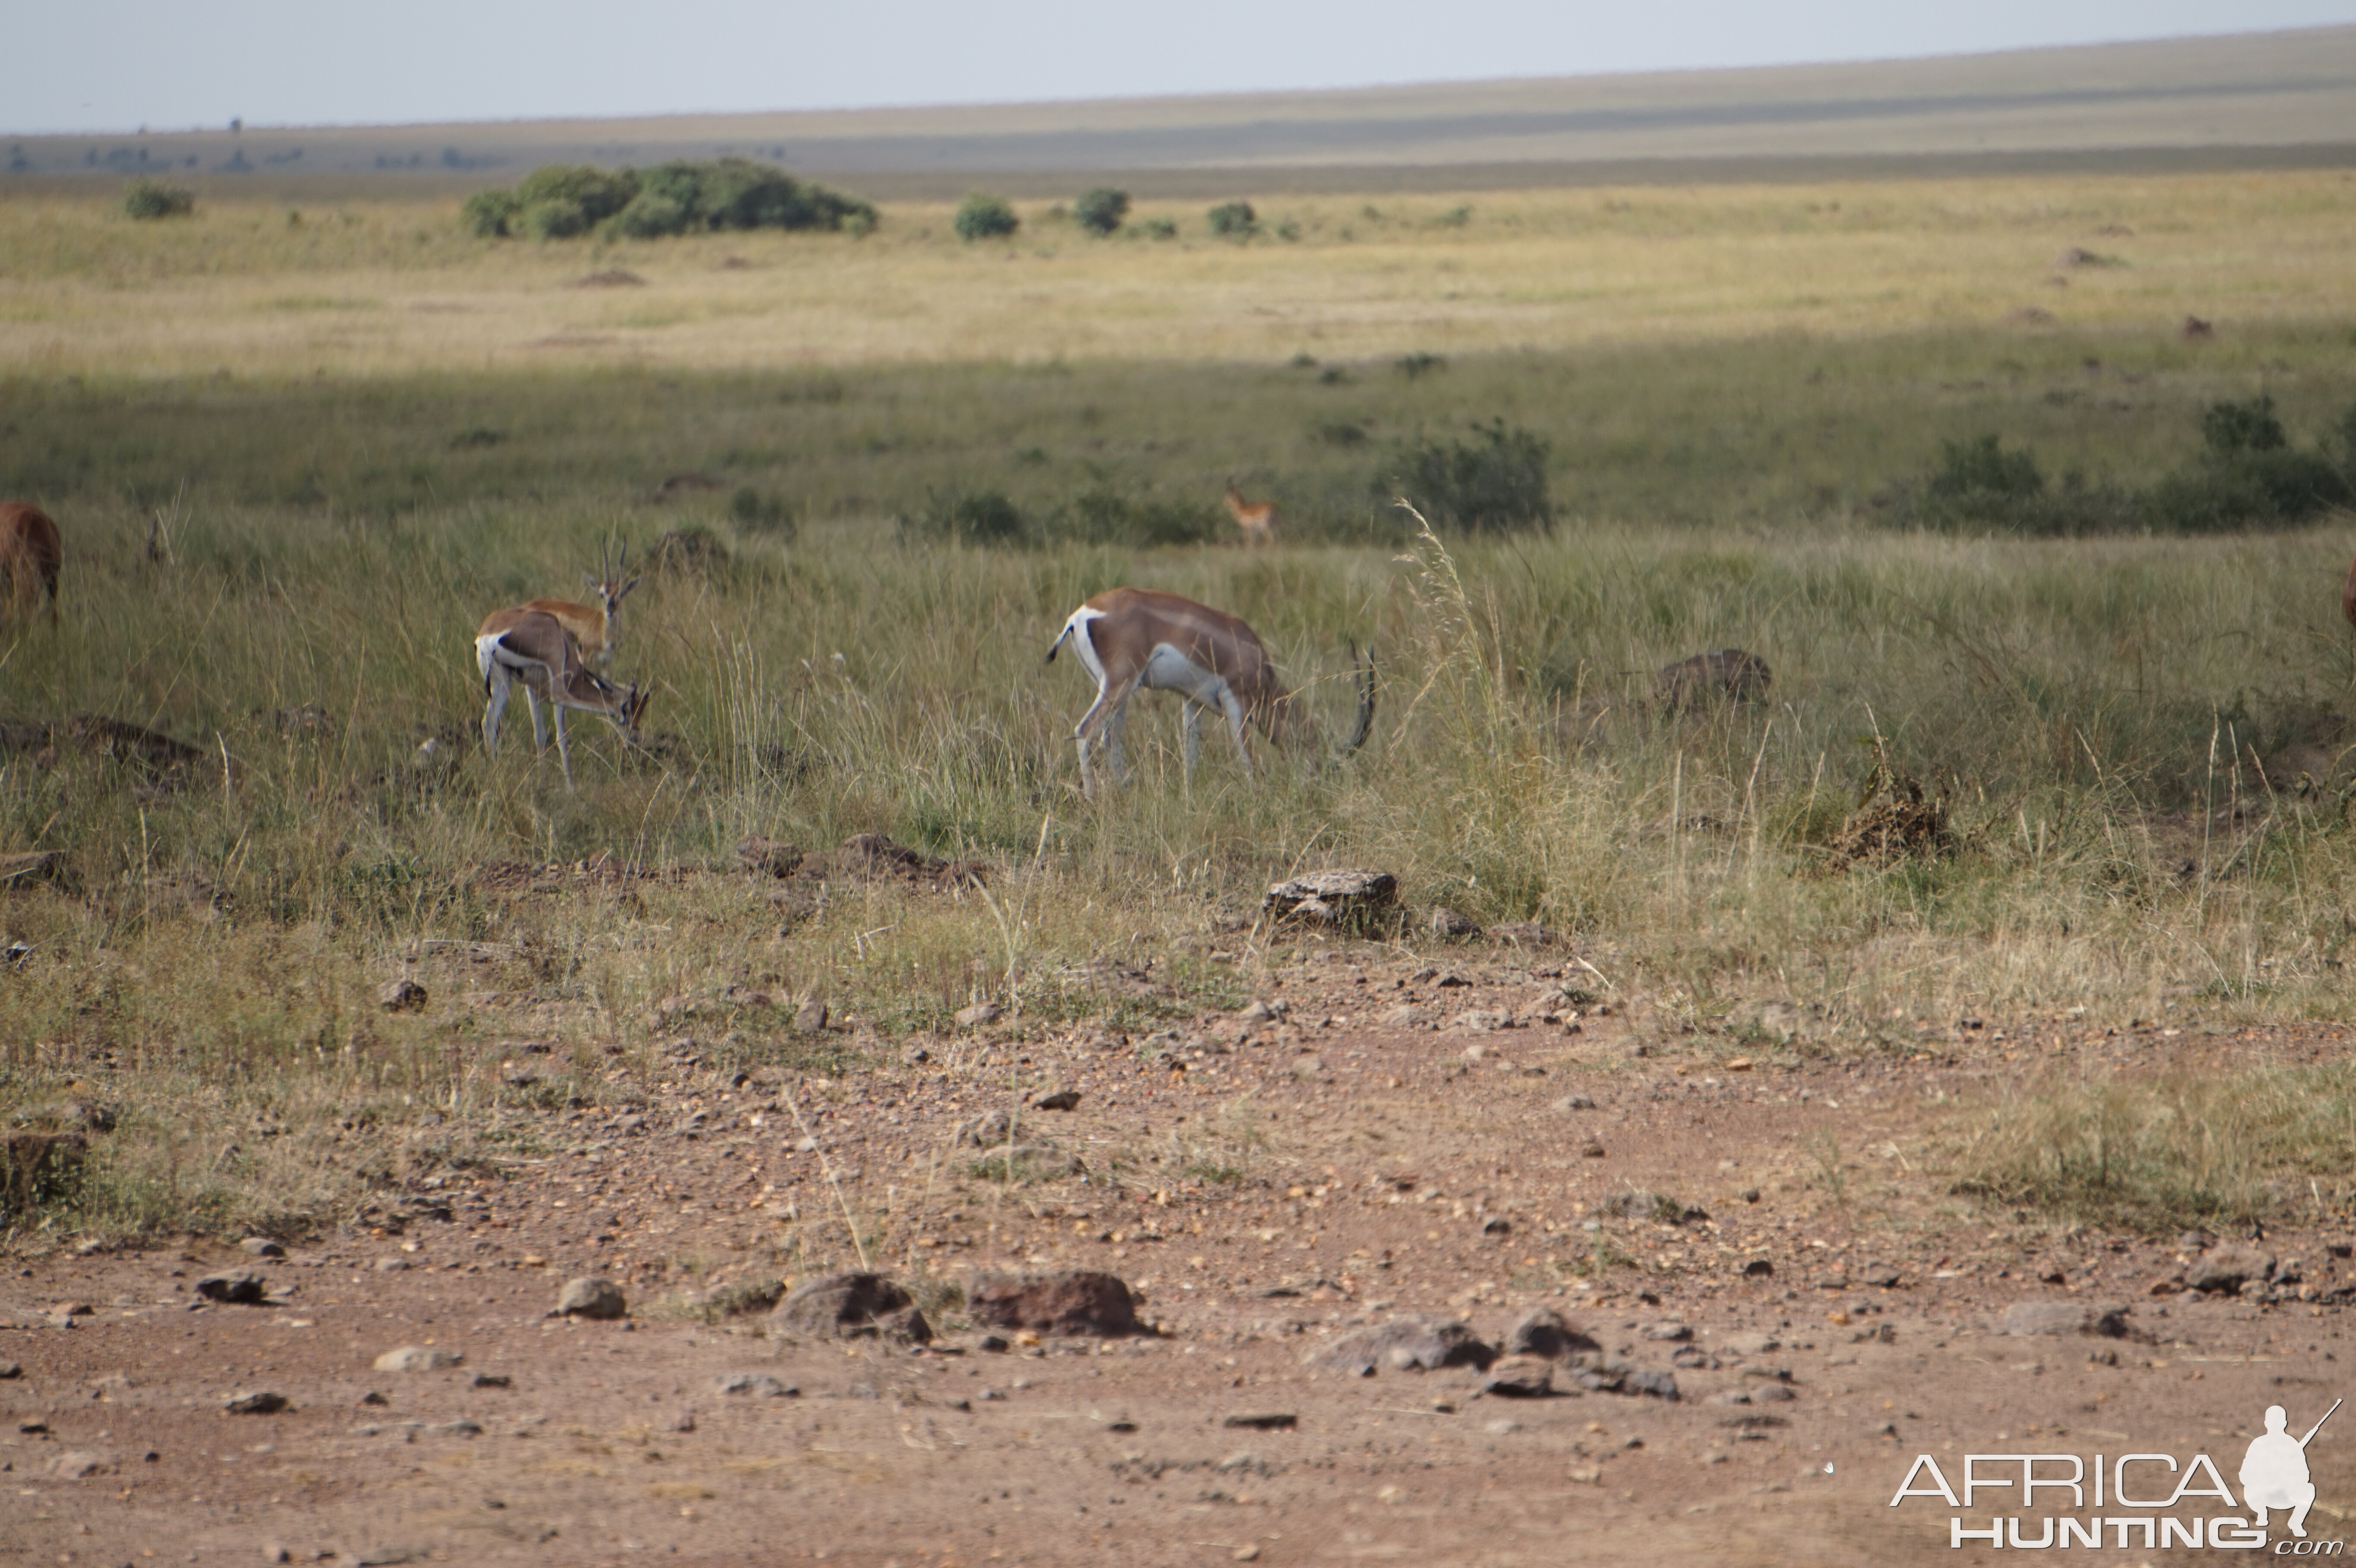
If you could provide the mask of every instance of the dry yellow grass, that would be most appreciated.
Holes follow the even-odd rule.
[[[866,239],[735,235],[616,245],[492,243],[459,238],[454,201],[360,202],[298,215],[278,203],[207,198],[193,219],[134,225],[95,199],[13,194],[0,203],[0,368],[37,375],[372,375],[640,365],[674,369],[1000,361],[1337,358],[1760,337],[1861,337],[1943,327],[2033,327],[2021,314],[2040,310],[2071,328],[2171,330],[2190,313],[2241,327],[2356,314],[2356,278],[2343,263],[2356,187],[2338,171],[2208,176],[2075,176],[1780,186],[1485,193],[1470,198],[1307,197],[1263,203],[1264,226],[1292,225],[1300,240],[1212,240],[1197,207],[1146,201],[1133,216],[1178,219],[1181,240],[1092,240],[1033,203],[1013,242],[964,245],[950,234],[948,206],[888,205],[882,231]],[[578,287],[584,276],[614,267],[637,274],[645,286]],[[2115,264],[2056,266],[2073,246]]]

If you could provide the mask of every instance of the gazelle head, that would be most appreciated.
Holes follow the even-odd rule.
[[[610,547],[601,546],[600,575],[593,576],[584,572],[584,582],[598,597],[599,606],[609,621],[616,615],[621,600],[641,581],[637,577],[626,578],[627,547],[626,541],[621,545],[619,560],[608,560]]]

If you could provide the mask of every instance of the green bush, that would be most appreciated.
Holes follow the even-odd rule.
[[[482,238],[507,238],[514,232],[513,227],[522,206],[512,190],[478,191],[467,197],[462,208],[462,226],[470,233]]]
[[[1001,197],[977,192],[969,195],[958,208],[954,220],[955,230],[961,240],[969,241],[1011,236],[1019,229],[1020,220],[1008,202]]]
[[[904,540],[921,542],[952,542],[984,548],[1019,548],[1031,543],[1031,529],[1023,515],[1007,496],[996,491],[935,492],[923,514],[899,519],[899,530]]]
[[[1119,230],[1130,208],[1130,197],[1126,191],[1108,187],[1095,187],[1083,194],[1073,206],[1072,216],[1082,228],[1099,236],[1108,236]]]
[[[1179,236],[1176,222],[1167,218],[1154,218],[1142,220],[1136,226],[1138,232],[1149,239],[1160,240],[1173,240]],[[2351,417],[2356,417],[2356,411],[2351,411]]]
[[[134,219],[147,220],[191,215],[194,205],[194,193],[186,188],[146,178],[134,179],[126,188],[123,203],[125,213]]]
[[[1258,220],[1256,212],[1249,201],[1237,200],[1218,204],[1208,210],[1207,219],[1214,233],[1223,237],[1248,238],[1258,231]]]
[[[603,171],[591,166],[551,165],[533,171],[513,189],[476,192],[462,208],[462,222],[471,232],[487,237],[524,234],[541,239],[571,238],[600,229],[613,237],[644,239],[727,229],[827,229],[862,234],[874,228],[878,217],[871,203],[795,179],[776,166],[738,157],[702,162],[675,161],[647,170]]]
[[[1080,493],[1052,516],[1043,531],[1049,539],[1087,544],[1151,547],[1198,544],[1224,538],[1229,528],[1222,514],[1211,507],[1130,497],[1109,486],[1098,485]]]
[[[2261,449],[2211,461],[2160,481],[2145,497],[2144,509],[2150,526],[2157,530],[2181,533],[2223,532],[2249,527],[2284,526],[2306,521],[2336,506],[2349,505],[2352,497],[2349,478],[2322,454],[2286,449]]]
[[[1398,491],[1437,528],[1494,533],[1550,528],[1553,517],[1547,479],[1547,443],[1529,431],[1507,426],[1500,418],[1472,426],[1472,441],[1442,443],[1425,439],[1398,449],[1394,470]]]
[[[2228,459],[2245,453],[2277,451],[2287,447],[2287,435],[2275,411],[2271,395],[2264,394],[2244,402],[2223,401],[2210,405],[2202,413],[2201,423],[2204,443],[2211,458]]]

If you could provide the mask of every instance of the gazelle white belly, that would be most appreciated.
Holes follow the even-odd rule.
[[[1197,665],[1169,643],[1156,645],[1151,655],[1141,684],[1147,688],[1173,691],[1206,706],[1218,707],[1226,689],[1226,681],[1215,672]]]

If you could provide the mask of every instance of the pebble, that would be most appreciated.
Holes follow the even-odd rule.
[[[232,1396],[224,1403],[224,1412],[232,1414],[274,1414],[286,1409],[289,1402],[283,1394],[271,1391],[253,1391]]]
[[[713,1388],[723,1395],[747,1395],[774,1398],[797,1397],[799,1392],[798,1388],[787,1385],[766,1374],[739,1372],[717,1376],[713,1380]]]
[[[423,1372],[444,1370],[460,1366],[464,1359],[461,1353],[439,1348],[412,1346],[395,1349],[380,1354],[372,1364],[375,1371],[395,1372]]]
[[[1260,1430],[1292,1429],[1297,1424],[1297,1414],[1290,1413],[1241,1413],[1227,1414],[1221,1419],[1222,1427]]]
[[[264,1258],[284,1258],[286,1254],[285,1249],[279,1242],[264,1237],[255,1236],[247,1238],[240,1243],[241,1249],[250,1255]]]
[[[203,1276],[194,1285],[195,1294],[203,1299],[237,1304],[255,1304],[263,1301],[267,1281],[262,1275],[249,1270]]]

